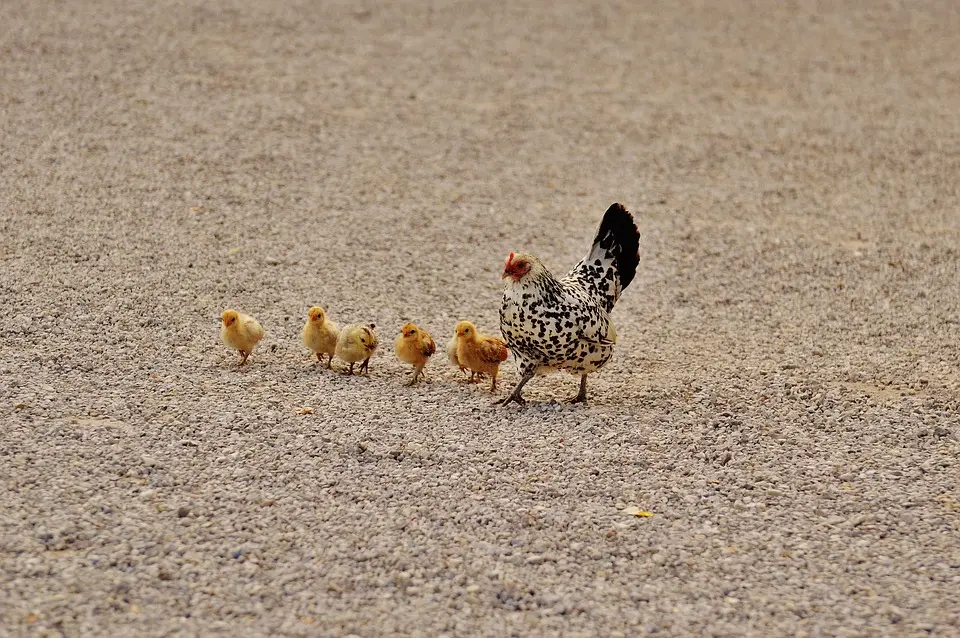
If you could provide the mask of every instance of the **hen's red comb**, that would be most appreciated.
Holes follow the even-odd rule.
[[[508,265],[512,264],[512,262],[514,258],[514,254],[515,253],[511,252],[508,257],[506,261],[507,266]]]

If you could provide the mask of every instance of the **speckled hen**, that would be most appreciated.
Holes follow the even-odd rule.
[[[600,369],[611,359],[616,341],[616,333],[609,314],[622,293],[634,278],[639,260],[639,233],[632,215],[622,205],[615,203],[606,211],[588,254],[563,278],[555,278],[537,257],[522,253],[511,253],[506,259],[502,277],[506,280],[500,313],[501,330],[507,344],[516,356],[521,377],[511,394],[499,402],[504,405],[515,402],[523,405],[522,389],[535,375],[564,369],[581,377],[579,392],[571,402],[586,402],[587,375]]]

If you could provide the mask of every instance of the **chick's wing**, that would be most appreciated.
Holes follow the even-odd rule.
[[[495,338],[488,338],[479,343],[479,353],[484,360],[490,363],[497,363],[506,360],[508,353],[506,345],[503,341]]]
[[[433,355],[436,350],[436,346],[434,340],[428,335],[424,335],[419,345],[421,354],[428,357]]]

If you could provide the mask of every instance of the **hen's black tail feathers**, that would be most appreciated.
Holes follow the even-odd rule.
[[[612,258],[616,263],[616,267],[620,282],[620,291],[624,291],[634,278],[639,262],[639,246],[640,234],[633,217],[621,204],[615,203],[608,208],[604,215],[596,235],[590,254],[591,258],[603,257]]]

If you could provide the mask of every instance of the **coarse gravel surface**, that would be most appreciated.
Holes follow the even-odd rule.
[[[0,636],[536,636],[959,636],[960,624],[960,13],[954,0],[815,2],[678,2],[482,1],[3,0],[0,20]],[[640,271],[613,313],[620,343],[613,361],[590,381],[588,406],[558,404],[576,392],[576,378],[556,374],[530,382],[527,407],[494,408],[488,388],[461,383],[441,351],[427,368],[429,381],[411,389],[391,345],[402,323],[413,319],[443,344],[460,318],[496,333],[502,260],[510,250],[533,252],[560,275],[585,253],[603,211],[616,200],[635,213],[642,234]],[[345,377],[319,367],[298,340],[308,307],[317,304],[337,323],[376,322],[382,345],[367,377]],[[246,368],[218,341],[219,313],[230,306],[258,317],[267,334]],[[504,365],[502,397],[518,378],[512,359]]]

